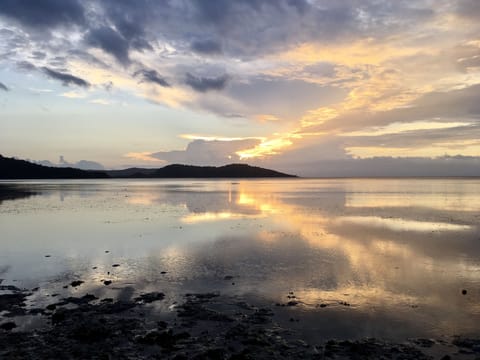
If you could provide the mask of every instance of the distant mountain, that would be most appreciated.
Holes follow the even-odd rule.
[[[131,168],[123,170],[112,170],[105,172],[112,177],[119,178],[250,178],[273,177],[295,177],[295,176],[282,173],[272,170],[246,165],[248,164],[232,164],[219,167],[207,166],[199,166],[174,164],[168,165],[162,168],[156,169]]]
[[[246,164],[232,164],[219,167],[207,166],[196,166],[175,164],[156,169],[132,168],[121,170],[93,171],[89,171],[72,168],[56,167],[50,167],[32,163],[27,161],[4,157],[0,155],[0,179],[70,179],[101,178],[261,178],[284,177],[295,177],[297,176],[281,173],[276,171],[258,167],[250,166]]]
[[[107,178],[109,177],[105,172],[97,171],[88,171],[72,168],[66,168],[52,167],[35,164],[27,161],[4,157],[0,154],[0,179],[74,179],[97,178]]]
[[[153,177],[166,178],[237,178],[278,177],[296,177],[294,176],[263,168],[251,166],[246,164],[232,164],[218,167],[208,166],[196,166],[173,164],[174,165],[169,165],[159,169],[153,173]]]

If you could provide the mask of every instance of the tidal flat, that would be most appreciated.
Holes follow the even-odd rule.
[[[12,181],[0,182],[0,358],[351,358],[474,359],[480,357],[480,179],[319,179],[199,180],[112,180]]]

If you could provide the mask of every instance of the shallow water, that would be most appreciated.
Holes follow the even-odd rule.
[[[184,293],[214,291],[268,306],[296,301],[296,306],[277,307],[279,320],[292,321],[290,325],[308,339],[381,337],[396,340],[414,337],[477,336],[480,332],[480,179],[273,179],[269,180],[123,180],[21,181],[0,183],[0,206],[0,283],[29,289],[40,287],[30,298],[31,306],[48,300],[51,295],[92,292],[101,296],[129,297],[133,292],[163,290],[168,296],[159,311],[168,311]],[[76,279],[86,281],[81,287],[64,289],[64,285]],[[102,284],[105,279],[114,281],[108,288]]]

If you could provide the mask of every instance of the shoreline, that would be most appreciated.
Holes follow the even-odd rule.
[[[144,293],[136,296],[133,288],[129,288],[130,298],[121,300],[108,297],[100,298],[87,292],[81,296],[55,297],[55,302],[42,307],[29,307],[26,303],[29,297],[39,289],[25,290],[0,284],[0,358],[37,359],[57,358],[128,359],[149,358],[182,359],[272,359],[365,359],[383,357],[394,359],[476,359],[480,354],[480,339],[453,337],[449,340],[417,338],[396,342],[372,338],[356,340],[342,339],[332,339],[319,343],[309,343],[292,327],[278,321],[277,315],[286,309],[296,307],[295,296],[284,304],[264,304],[258,306],[218,292],[189,293],[182,295],[183,301],[169,305],[169,311],[159,311],[158,305],[164,306],[166,294],[158,291]],[[17,325],[23,320],[30,321],[34,318],[44,325],[32,330],[18,330]],[[72,281],[67,287],[80,287],[83,281]],[[300,319],[290,318],[291,324],[296,324]]]

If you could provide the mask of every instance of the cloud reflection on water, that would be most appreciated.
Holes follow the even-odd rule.
[[[178,291],[189,289],[217,290],[242,296],[255,294],[274,302],[285,302],[288,291],[294,291],[300,303],[297,311],[310,313],[311,321],[321,322],[325,313],[346,312],[339,302],[349,302],[348,317],[365,321],[359,335],[368,335],[368,327],[384,327],[388,321],[393,320],[428,333],[445,334],[474,331],[480,318],[480,274],[478,235],[478,214],[471,211],[475,204],[463,208],[447,204],[468,204],[480,188],[479,180],[319,180],[298,180],[230,181],[152,181],[96,183],[86,182],[74,187],[60,186],[63,202],[54,197],[56,185],[47,185],[48,196],[17,200],[17,208],[30,225],[29,229],[13,228],[7,221],[19,219],[9,212],[13,206],[6,203],[0,209],[5,216],[2,228],[7,236],[14,234],[25,244],[32,233],[44,234],[39,252],[55,239],[58,256],[67,258],[70,272],[82,273],[93,263],[107,267],[116,258],[105,259],[96,252],[100,244],[121,255],[122,265],[115,273],[116,283],[156,284]],[[7,252],[14,255],[19,245],[13,241],[5,241]],[[236,286],[222,280],[224,275],[234,275]],[[18,261],[34,263],[39,259],[22,259],[18,255]],[[89,270],[92,280],[99,281],[98,275]],[[468,296],[460,295],[463,288],[469,288]],[[330,305],[325,309],[317,308],[322,302]],[[161,270],[169,270],[166,276],[159,276]],[[66,229],[53,224],[70,224]],[[74,241],[80,233],[82,241]]]

